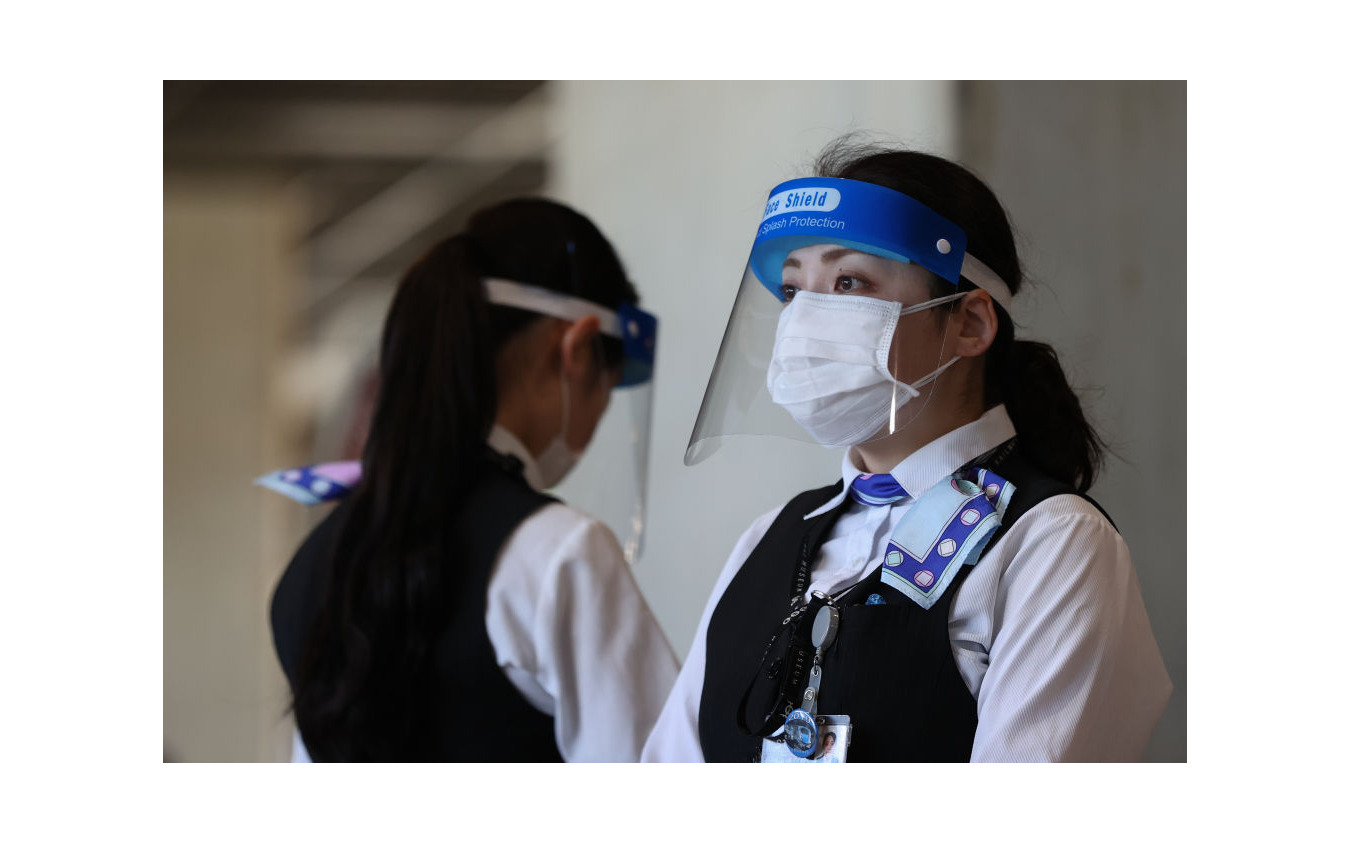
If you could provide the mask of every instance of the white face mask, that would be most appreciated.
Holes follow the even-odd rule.
[[[905,309],[901,303],[860,296],[798,292],[780,314],[772,358],[767,375],[767,387],[774,402],[783,407],[817,442],[830,448],[854,445],[871,440],[892,417],[893,411],[920,394],[918,388],[936,378],[961,357],[955,356],[928,375],[909,385],[893,378],[888,365],[891,345],[899,317],[961,298],[965,292],[941,297]]]
[[[566,380],[560,377],[562,393],[562,424],[560,432],[536,459],[541,487],[547,489],[557,486],[577,463],[581,455],[570,448],[566,441],[567,426],[569,414],[569,397]]]

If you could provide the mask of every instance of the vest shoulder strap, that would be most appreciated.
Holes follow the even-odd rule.
[[[1003,517],[1001,526],[982,550],[981,557],[988,553],[1020,518],[1037,505],[1049,498],[1064,494],[1075,495],[1088,501],[1115,527],[1115,523],[1098,502],[1069,484],[1051,477],[1034,464],[1017,446],[1015,439],[996,453],[988,465],[977,462],[973,464],[990,470],[1004,477],[1014,485],[1016,490]]]

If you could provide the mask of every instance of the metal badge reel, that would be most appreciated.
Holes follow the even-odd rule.
[[[837,635],[839,620],[839,611],[834,605],[827,605],[820,608],[813,622],[811,638],[812,644],[820,653],[827,650],[833,643]]]
[[[821,655],[836,639],[839,621],[839,611],[834,605],[825,605],[818,610],[812,624],[811,643],[816,649],[815,659],[810,674],[809,684],[804,696],[802,708],[796,709],[788,715],[784,727],[784,736],[790,751],[797,757],[809,758],[816,752],[818,745],[819,729],[816,722],[816,713],[821,677]]]

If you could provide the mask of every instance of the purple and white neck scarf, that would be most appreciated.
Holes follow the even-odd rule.
[[[275,471],[255,479],[253,483],[266,487],[307,505],[312,505],[344,498],[361,478],[361,466],[358,460],[347,461],[332,462]]]
[[[974,564],[988,541],[998,529],[1016,487],[991,471],[973,468],[956,474],[923,493],[901,518],[888,543],[881,571],[882,582],[903,593],[925,609],[930,608],[941,596],[963,564]]]

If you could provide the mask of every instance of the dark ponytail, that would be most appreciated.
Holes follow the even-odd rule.
[[[986,385],[986,405],[1004,403],[1017,430],[1019,445],[1044,472],[1085,492],[1092,486],[1101,465],[1103,448],[1097,433],[1087,419],[1076,394],[1069,385],[1054,349],[1043,342],[1013,340],[1001,361],[1003,373],[995,377],[996,391]],[[996,362],[991,357],[986,366],[986,375]]]
[[[1088,421],[1052,347],[1040,342],[1016,340],[1011,316],[996,304],[999,326],[995,339],[986,355],[984,402],[986,409],[1004,402],[1018,434],[1018,441],[1025,454],[1045,473],[1086,493],[1100,471],[1103,454],[1101,439]],[[1016,295],[1024,278],[1008,216],[994,194],[977,176],[958,164],[930,154],[858,144],[845,137],[827,147],[817,160],[816,175],[864,181],[890,188],[912,197],[963,228],[967,235],[967,250],[996,272]],[[933,297],[951,292],[950,284],[934,276]],[[962,277],[958,290],[974,290],[974,285]]]
[[[440,242],[407,271],[391,303],[381,342],[378,394],[362,459],[363,475],[348,503],[333,549],[330,581],[308,635],[297,675],[293,707],[298,728],[312,759],[335,761],[421,759],[429,720],[427,687],[432,646],[445,623],[446,591],[455,579],[452,516],[469,491],[497,412],[496,361],[506,342],[539,316],[522,310],[488,305],[480,281],[493,276],[581,296],[610,307],[637,297],[610,245],[588,219],[555,202],[532,199],[511,201],[476,213],[465,232]],[[616,365],[618,351],[607,347],[604,357]]]

